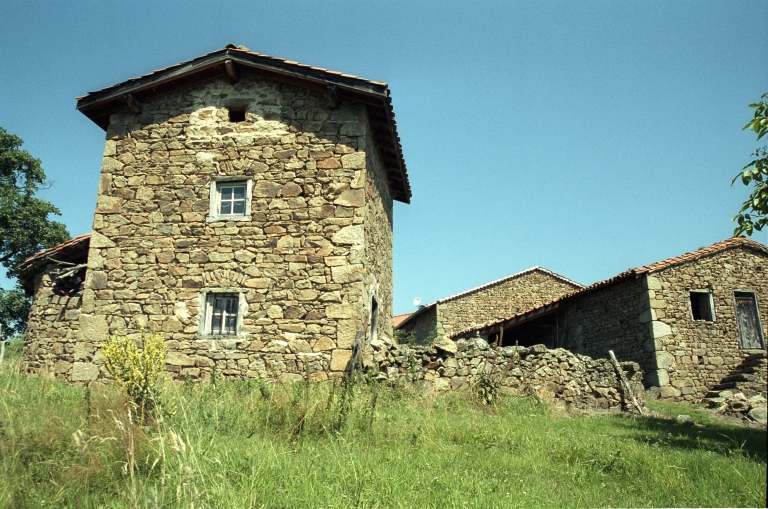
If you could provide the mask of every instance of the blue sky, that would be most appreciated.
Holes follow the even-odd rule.
[[[389,83],[414,196],[411,205],[396,204],[394,245],[395,313],[411,312],[416,295],[426,303],[539,264],[585,285],[629,269],[729,238],[734,227],[730,220],[748,194],[743,186],[730,187],[730,180],[758,146],[754,135],[740,130],[753,114],[747,106],[768,91],[768,1],[599,2],[337,2],[220,1],[196,2],[28,2],[5,0],[0,23],[0,126],[26,140],[24,148],[40,159],[54,185],[41,194],[60,208],[72,236],[90,231],[105,133],[75,110],[75,97],[235,43],[259,52]],[[753,238],[764,243],[768,238],[763,232]]]

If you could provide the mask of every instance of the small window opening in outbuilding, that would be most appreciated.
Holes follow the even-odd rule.
[[[241,122],[245,121],[246,109],[244,108],[239,108],[229,107],[229,122]]]
[[[693,320],[712,322],[714,314],[713,311],[711,293],[704,291],[690,291],[690,301]]]

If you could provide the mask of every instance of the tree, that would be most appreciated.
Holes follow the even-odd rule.
[[[0,266],[6,267],[8,278],[17,278],[14,269],[27,258],[36,252],[59,244],[70,238],[64,224],[49,219],[49,215],[60,215],[60,211],[53,205],[45,200],[35,197],[36,192],[48,185],[44,171],[39,160],[33,157],[26,151],[21,149],[23,142],[20,138],[0,128]],[[26,319],[31,302],[17,281],[16,288],[9,290],[0,290],[0,325],[5,333],[20,333],[25,329]]]
[[[738,223],[733,235],[745,234],[751,236],[754,231],[761,231],[764,226],[768,225],[768,146],[762,146],[752,155],[755,159],[743,167],[742,171],[737,174],[732,181],[731,186],[740,178],[744,185],[754,187],[749,197],[744,203],[738,213],[732,220]],[[768,102],[763,100],[758,103],[748,105],[755,110],[753,119],[744,126],[743,130],[750,129],[756,133],[759,141],[768,131]],[[768,100],[768,92],[761,97]]]

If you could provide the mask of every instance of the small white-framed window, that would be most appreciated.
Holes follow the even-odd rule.
[[[213,180],[210,187],[210,197],[208,222],[217,221],[251,221],[252,180],[244,177],[220,177]]]
[[[206,302],[206,310],[205,333],[212,335],[226,335],[230,336],[238,334],[239,302],[239,294],[222,294],[212,293],[207,295]]]
[[[245,335],[242,329],[244,316],[247,310],[247,303],[245,297],[247,290],[238,288],[209,288],[202,291],[200,300],[198,334],[198,339],[244,339]]]
[[[714,322],[714,312],[711,292],[704,290],[689,290],[689,296],[692,319],[695,321]]]

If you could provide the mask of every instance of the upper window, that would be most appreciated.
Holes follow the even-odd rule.
[[[247,179],[239,180],[226,178],[212,181],[210,192],[210,207],[208,221],[251,221],[252,180]]]
[[[714,321],[714,313],[711,293],[707,291],[696,291],[692,290],[690,293],[690,303],[693,320],[710,322]]]

